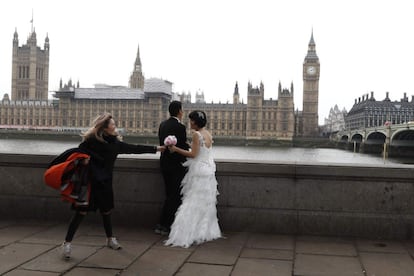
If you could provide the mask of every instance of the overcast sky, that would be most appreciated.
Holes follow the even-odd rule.
[[[0,1],[0,96],[11,91],[12,42],[15,28],[19,36],[19,46],[24,45],[31,30],[32,11],[38,42],[42,49],[47,33],[50,41],[49,91],[58,90],[60,78],[66,83],[70,78],[75,82],[79,81],[81,87],[92,87],[96,83],[127,86],[139,45],[144,76],[148,78],[155,77],[171,81],[175,92],[192,92],[194,101],[196,91],[203,91],[207,102],[231,102],[235,84],[238,81],[241,97],[246,103],[247,95],[247,85],[250,80],[255,87],[264,82],[266,99],[277,98],[278,82],[288,89],[293,81],[295,92],[295,109],[302,110],[302,98],[303,90],[302,67],[307,51],[312,29],[321,66],[319,93],[319,121],[321,125],[335,104],[350,111],[356,98],[373,91],[376,100],[383,100],[388,90],[391,100],[401,100],[405,91],[410,99],[414,92],[414,18],[409,0],[348,0],[344,1],[308,0],[199,0],[130,0],[109,1],[105,0],[73,0],[69,1],[43,0]]]

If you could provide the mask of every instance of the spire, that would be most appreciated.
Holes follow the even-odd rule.
[[[305,60],[314,60],[312,61],[318,60],[318,57],[316,53],[315,44],[313,34],[313,30],[312,28],[311,37],[308,45],[308,49],[307,56],[306,55]]]
[[[31,31],[33,34],[34,30],[33,17],[33,8],[32,11],[32,17],[30,22],[31,24]]]
[[[233,104],[239,104],[239,91],[238,84],[237,80],[235,86],[234,90],[233,99]]]
[[[144,89],[144,77],[142,71],[142,66],[140,58],[139,44],[138,46],[137,54],[134,65],[134,69],[130,77],[129,83],[129,87],[132,88]]]
[[[309,44],[310,45],[316,46],[315,45],[315,44],[313,36],[313,29],[312,27],[311,38]]]
[[[137,54],[135,62],[134,66],[135,64],[135,69],[136,71],[140,71],[142,70],[142,66],[140,58],[139,45],[138,46]]]
[[[13,44],[17,44],[18,46],[18,37],[17,28],[16,28],[14,33],[13,40]]]
[[[49,41],[48,34],[47,34],[45,39],[44,48],[45,50],[49,50],[50,44],[49,46]]]

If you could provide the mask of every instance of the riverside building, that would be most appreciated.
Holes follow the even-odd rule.
[[[339,105],[335,105],[334,107],[330,109],[329,116],[324,120],[324,124],[322,127],[322,132],[324,137],[328,136],[333,133],[336,133],[340,131],[345,130],[345,117],[347,116],[347,112],[345,108],[344,107],[341,111],[338,106]]]
[[[356,99],[353,106],[345,118],[345,126],[347,130],[368,128],[372,127],[383,126],[387,124],[400,124],[414,121],[414,97],[413,95],[410,102],[405,92],[400,101],[392,101],[389,97],[389,93],[387,92],[384,100],[378,101],[374,98],[374,92],[371,92],[371,95],[366,94]]]
[[[173,100],[182,100],[185,112],[197,109],[204,110],[209,118],[208,127],[215,137],[240,138],[258,140],[292,140],[294,136],[305,137],[318,136],[318,104],[320,63],[316,54],[314,38],[312,33],[303,65],[303,111],[294,111],[294,86],[292,82],[289,88],[284,88],[280,82],[274,94],[277,98],[264,99],[264,83],[255,86],[250,81],[247,85],[247,102],[240,101],[239,83],[235,83],[232,103],[205,103],[204,93],[196,93],[196,101],[192,103],[190,94],[177,94],[172,91],[172,83],[166,80],[155,78],[144,79],[139,48],[128,86],[96,85],[92,88],[83,88],[69,80],[66,84],[60,80],[59,90],[53,92],[54,100],[47,99],[49,52],[49,38],[46,37],[43,51],[36,44],[36,35],[33,29],[26,44],[19,48],[17,30],[13,39],[13,54],[12,91],[11,100],[7,93],[0,102],[0,128],[40,129],[73,129],[77,130],[89,127],[94,117],[103,112],[111,112],[117,120],[117,126],[128,135],[156,136],[160,122],[168,116],[168,105]],[[189,123],[186,114],[184,123]]]

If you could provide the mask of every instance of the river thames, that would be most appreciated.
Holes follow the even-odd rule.
[[[384,160],[380,155],[373,155],[353,152],[339,149],[321,148],[306,148],[284,147],[224,146],[222,145],[213,146],[213,155],[216,160],[245,160],[275,162],[296,162],[356,164],[372,165],[379,164],[383,165],[386,164],[394,165],[403,164],[414,164],[414,160],[402,160],[393,158]],[[70,141],[36,140],[30,139],[0,139],[0,153],[34,154],[45,155],[57,155],[69,148],[77,147],[80,142]],[[155,154],[141,154],[121,155],[118,157],[127,158],[149,158],[151,159],[159,157],[159,153]]]

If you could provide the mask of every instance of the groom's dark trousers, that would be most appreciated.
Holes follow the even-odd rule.
[[[162,211],[161,219],[160,224],[165,227],[169,228],[172,224],[174,220],[176,211],[181,204],[181,187],[180,189],[181,182],[186,172],[185,168],[181,166],[182,167],[177,167],[174,171],[169,169],[162,169],[162,173],[165,185],[166,199],[165,197],[164,205]]]
[[[160,223],[164,227],[169,228],[173,222],[177,210],[181,203],[181,190],[180,188],[181,182],[186,172],[186,168],[181,165],[187,160],[184,156],[175,152],[171,153],[168,149],[161,153],[160,162],[161,172],[163,176],[165,187],[165,193],[166,197],[164,203],[161,216]],[[164,145],[164,140],[168,135],[173,135],[177,138],[177,142],[176,146],[183,149],[188,150],[189,146],[187,143],[186,129],[184,125],[179,122],[177,118],[171,117],[160,124],[158,135],[160,145]]]

